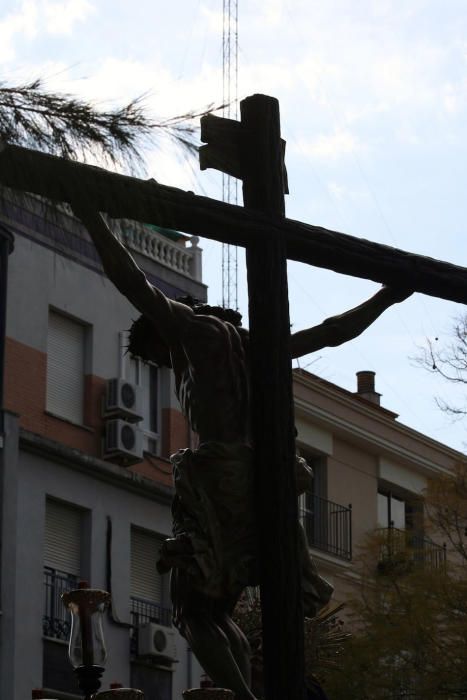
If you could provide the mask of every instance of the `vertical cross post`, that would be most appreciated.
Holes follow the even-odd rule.
[[[266,243],[248,245],[246,254],[249,292],[251,415],[255,454],[256,484],[256,502],[260,539],[260,558],[265,694],[267,700],[302,699],[304,695],[303,616],[297,529],[297,500],[294,469],[295,451],[287,271],[286,239],[279,233]],[[279,103],[276,99],[261,95],[254,95],[241,101],[243,184],[244,206],[284,217],[285,172],[283,162],[283,143],[280,137]]]
[[[295,483],[295,452],[286,249],[285,237],[281,232],[272,235],[269,241],[247,245],[247,265],[249,294],[251,421],[255,457],[256,499],[260,562],[265,692],[266,700],[302,700],[304,696],[303,622],[301,577],[298,548],[298,513]],[[208,115],[201,120],[201,140],[207,144],[200,149],[200,169],[212,167],[243,180],[243,206],[279,217],[285,217],[284,193],[286,189],[286,175],[284,165],[284,144],[280,136],[279,104],[276,99],[262,95],[253,95],[240,103],[241,122]]]

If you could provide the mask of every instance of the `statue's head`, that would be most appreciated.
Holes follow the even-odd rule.
[[[171,359],[169,349],[162,337],[159,333],[155,324],[149,319],[142,314],[132,325],[129,334],[129,339],[128,352],[146,362],[153,362],[159,366],[172,367]]]
[[[220,306],[214,306],[201,302],[197,299],[191,296],[177,297],[177,301],[186,305],[193,309],[194,313],[198,315],[210,315],[220,319],[221,320],[226,321],[237,327],[242,326],[242,316],[238,311]]]
[[[159,366],[172,367],[169,348],[154,322],[142,315],[132,324],[129,335],[128,352],[146,362],[153,362]],[[238,330],[244,344],[248,342],[248,332],[241,327],[241,314],[236,311],[218,306],[211,306],[191,297],[177,297],[178,302],[191,307],[195,314],[212,315],[235,326]]]

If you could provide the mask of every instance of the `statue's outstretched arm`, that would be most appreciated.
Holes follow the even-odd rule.
[[[157,323],[162,332],[168,340],[176,335],[179,318],[179,314],[191,314],[191,309],[184,305],[170,300],[159,290],[149,283],[144,273],[138,266],[129,252],[117,239],[108,227],[101,214],[84,202],[72,202],[73,211],[87,229],[99,253],[106,274],[124,296],[143,314]]]
[[[383,286],[374,296],[360,305],[342,314],[328,318],[322,323],[309,329],[297,332],[291,336],[291,358],[297,358],[329,346],[338,346],[358,336],[368,327],[388,308],[395,303],[401,302],[411,295],[412,291]]]

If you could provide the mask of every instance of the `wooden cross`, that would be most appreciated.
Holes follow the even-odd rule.
[[[262,590],[266,693],[267,700],[302,699],[304,695],[303,676],[303,625],[296,541],[296,520],[297,508],[293,474],[294,447],[290,357],[288,348],[289,330],[286,269],[287,258],[462,303],[467,303],[467,269],[285,218],[283,196],[286,185],[283,163],[284,145],[280,138],[278,101],[262,96],[254,96],[241,102],[241,123],[210,117],[203,122],[203,136],[208,143],[200,152],[201,166],[217,168],[243,180],[245,207],[234,206],[148,181],[144,181],[14,146],[4,146],[0,153],[0,184],[61,202],[76,199],[77,192],[82,192],[98,211],[106,212],[111,218],[126,218],[175,229],[247,248],[252,374],[252,417],[256,452],[258,520],[261,530]]]
[[[246,247],[249,304],[251,420],[254,449],[257,518],[259,535],[260,569],[265,694],[267,699],[304,698],[303,612],[297,524],[298,520],[297,495],[294,474],[295,450],[287,270],[287,252],[284,232],[271,232],[268,241],[251,241]],[[276,99],[256,94],[240,103],[241,123],[209,115],[201,119],[201,140],[208,144],[200,149],[200,168],[214,167],[243,180],[243,206],[281,218],[285,216],[284,192],[287,188],[284,163],[284,146],[280,136],[279,104]]]

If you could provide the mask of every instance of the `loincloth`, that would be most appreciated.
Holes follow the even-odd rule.
[[[168,541],[162,551],[162,558],[170,566],[185,570],[189,576],[193,587],[208,596],[216,598],[233,598],[247,586],[258,584],[257,537],[253,500],[253,469],[251,448],[243,444],[226,444],[218,442],[203,443],[197,450],[186,449],[180,450],[171,457],[176,495],[172,507],[174,540]],[[171,541],[173,555],[171,560]]]
[[[160,570],[176,569],[183,580],[183,587],[211,598],[235,601],[245,587],[259,585],[258,536],[255,518],[252,449],[245,444],[203,443],[197,450],[183,449],[172,455],[173,475],[176,494],[172,506],[174,538],[165,542],[161,551]],[[302,526],[297,521],[304,607],[306,616],[314,616],[331,598],[333,587],[320,576],[311,557]],[[312,473],[304,460],[297,458],[295,466],[298,492],[308,488]],[[200,599],[196,597],[196,605],[201,605]]]

